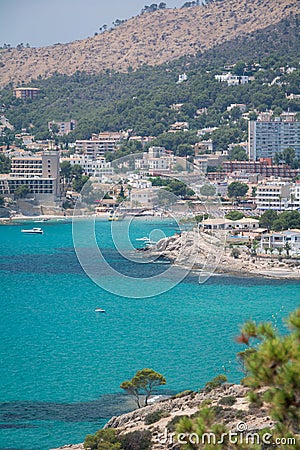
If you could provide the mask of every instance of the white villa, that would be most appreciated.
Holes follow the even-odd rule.
[[[232,230],[249,231],[253,231],[259,228],[259,220],[257,219],[243,217],[242,219],[236,220],[232,220],[225,218],[221,218],[207,219],[202,221],[202,226],[203,224],[204,229],[216,230],[220,229],[221,230]]]
[[[290,253],[296,255],[300,255],[300,229],[291,229],[286,231],[278,232],[274,232],[266,234],[261,237],[260,246],[261,252],[266,248],[271,248],[276,249],[280,248],[284,250],[287,243],[290,245]]]

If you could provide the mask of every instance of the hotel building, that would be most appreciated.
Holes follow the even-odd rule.
[[[12,158],[11,168],[11,172],[9,175],[5,174],[0,176],[0,194],[6,196],[13,195],[16,189],[20,186],[28,186],[30,193],[34,195],[37,200],[56,200],[60,193],[59,184],[59,152],[44,152],[42,156],[38,157],[36,156],[16,157]]]

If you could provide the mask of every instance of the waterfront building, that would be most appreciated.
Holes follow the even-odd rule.
[[[155,203],[156,198],[157,196],[157,192],[161,188],[155,188],[150,187],[152,188],[138,189],[133,188],[130,192],[130,207],[133,208],[141,208],[152,209]]]
[[[290,229],[292,230],[287,230],[279,232],[272,232],[261,236],[260,245],[260,251],[263,252],[265,248],[272,248],[276,250],[280,248],[283,252],[285,250],[286,244],[289,244],[290,249],[289,252],[294,255],[300,255],[300,229]]]
[[[59,184],[59,152],[45,152],[40,156],[27,156],[12,157],[11,173],[1,175],[0,180],[0,194],[7,196],[13,195],[15,191],[18,187],[23,185],[29,187],[30,193],[34,195],[36,199],[54,201],[56,200],[60,193]]]
[[[259,221],[260,220],[246,217],[241,218],[243,219],[236,220],[232,220],[225,218],[209,218],[202,221],[201,224],[204,229],[213,230],[230,230],[247,231],[251,231],[255,230],[259,228]]]

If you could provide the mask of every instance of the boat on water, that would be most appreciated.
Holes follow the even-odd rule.
[[[119,221],[123,219],[123,217],[117,214],[110,214],[108,218],[108,221]]]
[[[96,308],[95,311],[96,312],[105,313],[106,311],[104,309],[100,308]]]
[[[149,242],[150,241],[149,237],[142,237],[140,238],[136,238],[137,241],[146,241],[144,242],[148,241]]]
[[[35,227],[31,229],[22,229],[21,231],[22,233],[31,234],[42,234],[44,233],[42,229],[40,228]]]
[[[45,219],[36,220],[35,223],[41,223],[51,220],[47,218],[43,218]]]

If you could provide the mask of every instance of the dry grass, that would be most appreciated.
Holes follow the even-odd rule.
[[[296,14],[300,12],[298,0],[237,0],[226,0],[210,4],[208,7],[200,6],[191,8],[162,10],[137,16],[115,29],[84,40],[41,48],[0,50],[0,87],[12,81],[16,86],[24,81],[26,83],[40,75],[44,78],[50,77],[55,72],[64,73],[70,75],[80,69],[90,73],[98,73],[107,69],[113,69],[117,71],[125,71],[129,67],[136,69],[144,64],[151,65],[158,65],[178,58],[184,55],[192,55],[206,50],[217,44],[230,40],[237,36],[250,33],[276,23],[291,14]]]

